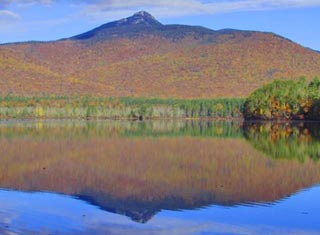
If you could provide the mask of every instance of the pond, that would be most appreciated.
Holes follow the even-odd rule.
[[[0,122],[0,234],[32,235],[36,234],[53,235],[103,235],[108,234],[117,235],[152,234],[205,235],[210,234],[231,235],[289,235],[313,235],[320,234],[320,185],[320,123],[259,123],[192,121],[160,121],[4,121]]]

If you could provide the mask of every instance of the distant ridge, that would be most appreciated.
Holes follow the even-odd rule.
[[[217,31],[212,30],[204,27],[198,26],[176,25],[163,25],[158,21],[149,13],[144,11],[140,11],[131,16],[130,17],[104,24],[94,29],[84,33],[72,37],[69,39],[76,40],[84,40],[93,42],[97,42],[114,39],[121,38],[131,38],[138,37],[144,35],[150,35],[159,36],[176,41],[183,39],[188,36],[193,37],[196,39],[205,39],[209,42],[215,41],[216,37],[222,34],[229,35],[229,34],[242,33],[248,36],[255,31],[243,31],[231,29],[225,29]]]
[[[319,52],[309,49],[295,43],[284,37],[271,33],[230,29],[214,30],[198,26],[176,25],[164,25],[147,12],[141,11],[129,17],[104,24],[87,32],[65,39],[49,42],[31,42],[7,44],[0,45],[0,95],[12,94],[17,95],[89,95],[111,97],[132,96],[136,97],[189,98],[246,97],[255,89],[275,79],[283,78],[290,79],[297,79],[301,76],[305,76],[309,79],[320,75],[320,56]]]

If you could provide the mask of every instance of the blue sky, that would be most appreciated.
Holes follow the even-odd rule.
[[[320,0],[273,0],[269,1],[263,0],[160,0],[156,1],[140,0],[46,0],[0,0],[0,43],[35,40],[53,40],[75,35],[89,30],[104,23],[129,16],[138,11],[145,10],[149,12],[164,24],[179,24],[199,25],[214,29],[230,28],[273,32],[288,38],[302,45],[313,49],[320,50],[320,29],[318,22],[320,15]]]

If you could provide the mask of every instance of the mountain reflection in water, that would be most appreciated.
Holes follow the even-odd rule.
[[[246,123],[244,126],[244,134],[246,138],[255,148],[271,157],[275,159],[297,159],[303,162],[307,159],[313,159],[314,161],[318,161],[320,157],[320,123],[313,122],[305,123],[301,122],[291,123],[273,123],[269,122],[263,123]]]
[[[319,153],[313,152],[319,145],[317,131],[306,124],[291,126],[287,124],[245,124],[234,122],[187,122],[169,121],[131,122],[123,121],[91,122],[51,122],[0,123],[0,144],[1,148],[0,169],[0,188],[28,192],[53,192],[63,195],[69,195],[78,200],[85,201],[105,211],[125,215],[137,222],[145,223],[161,210],[190,210],[216,205],[232,207],[237,205],[250,204],[273,203],[320,182],[320,165],[317,160]],[[289,152],[283,150],[276,152],[274,148],[279,148],[282,143]],[[0,205],[0,216],[4,216]],[[279,134],[274,134],[275,130],[279,130]]]

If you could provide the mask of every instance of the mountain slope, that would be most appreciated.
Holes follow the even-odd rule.
[[[0,91],[2,95],[10,93],[21,95],[52,94],[75,95],[126,96],[197,98],[230,97],[245,97],[256,88],[276,78],[283,78],[296,79],[301,76],[309,77],[320,76],[320,54],[274,34],[250,31],[228,30],[222,30],[216,31],[197,26],[169,25],[163,25],[146,12],[139,12],[131,17],[103,25],[88,32],[70,38],[52,42],[40,43],[25,43],[1,45],[0,50]]]

